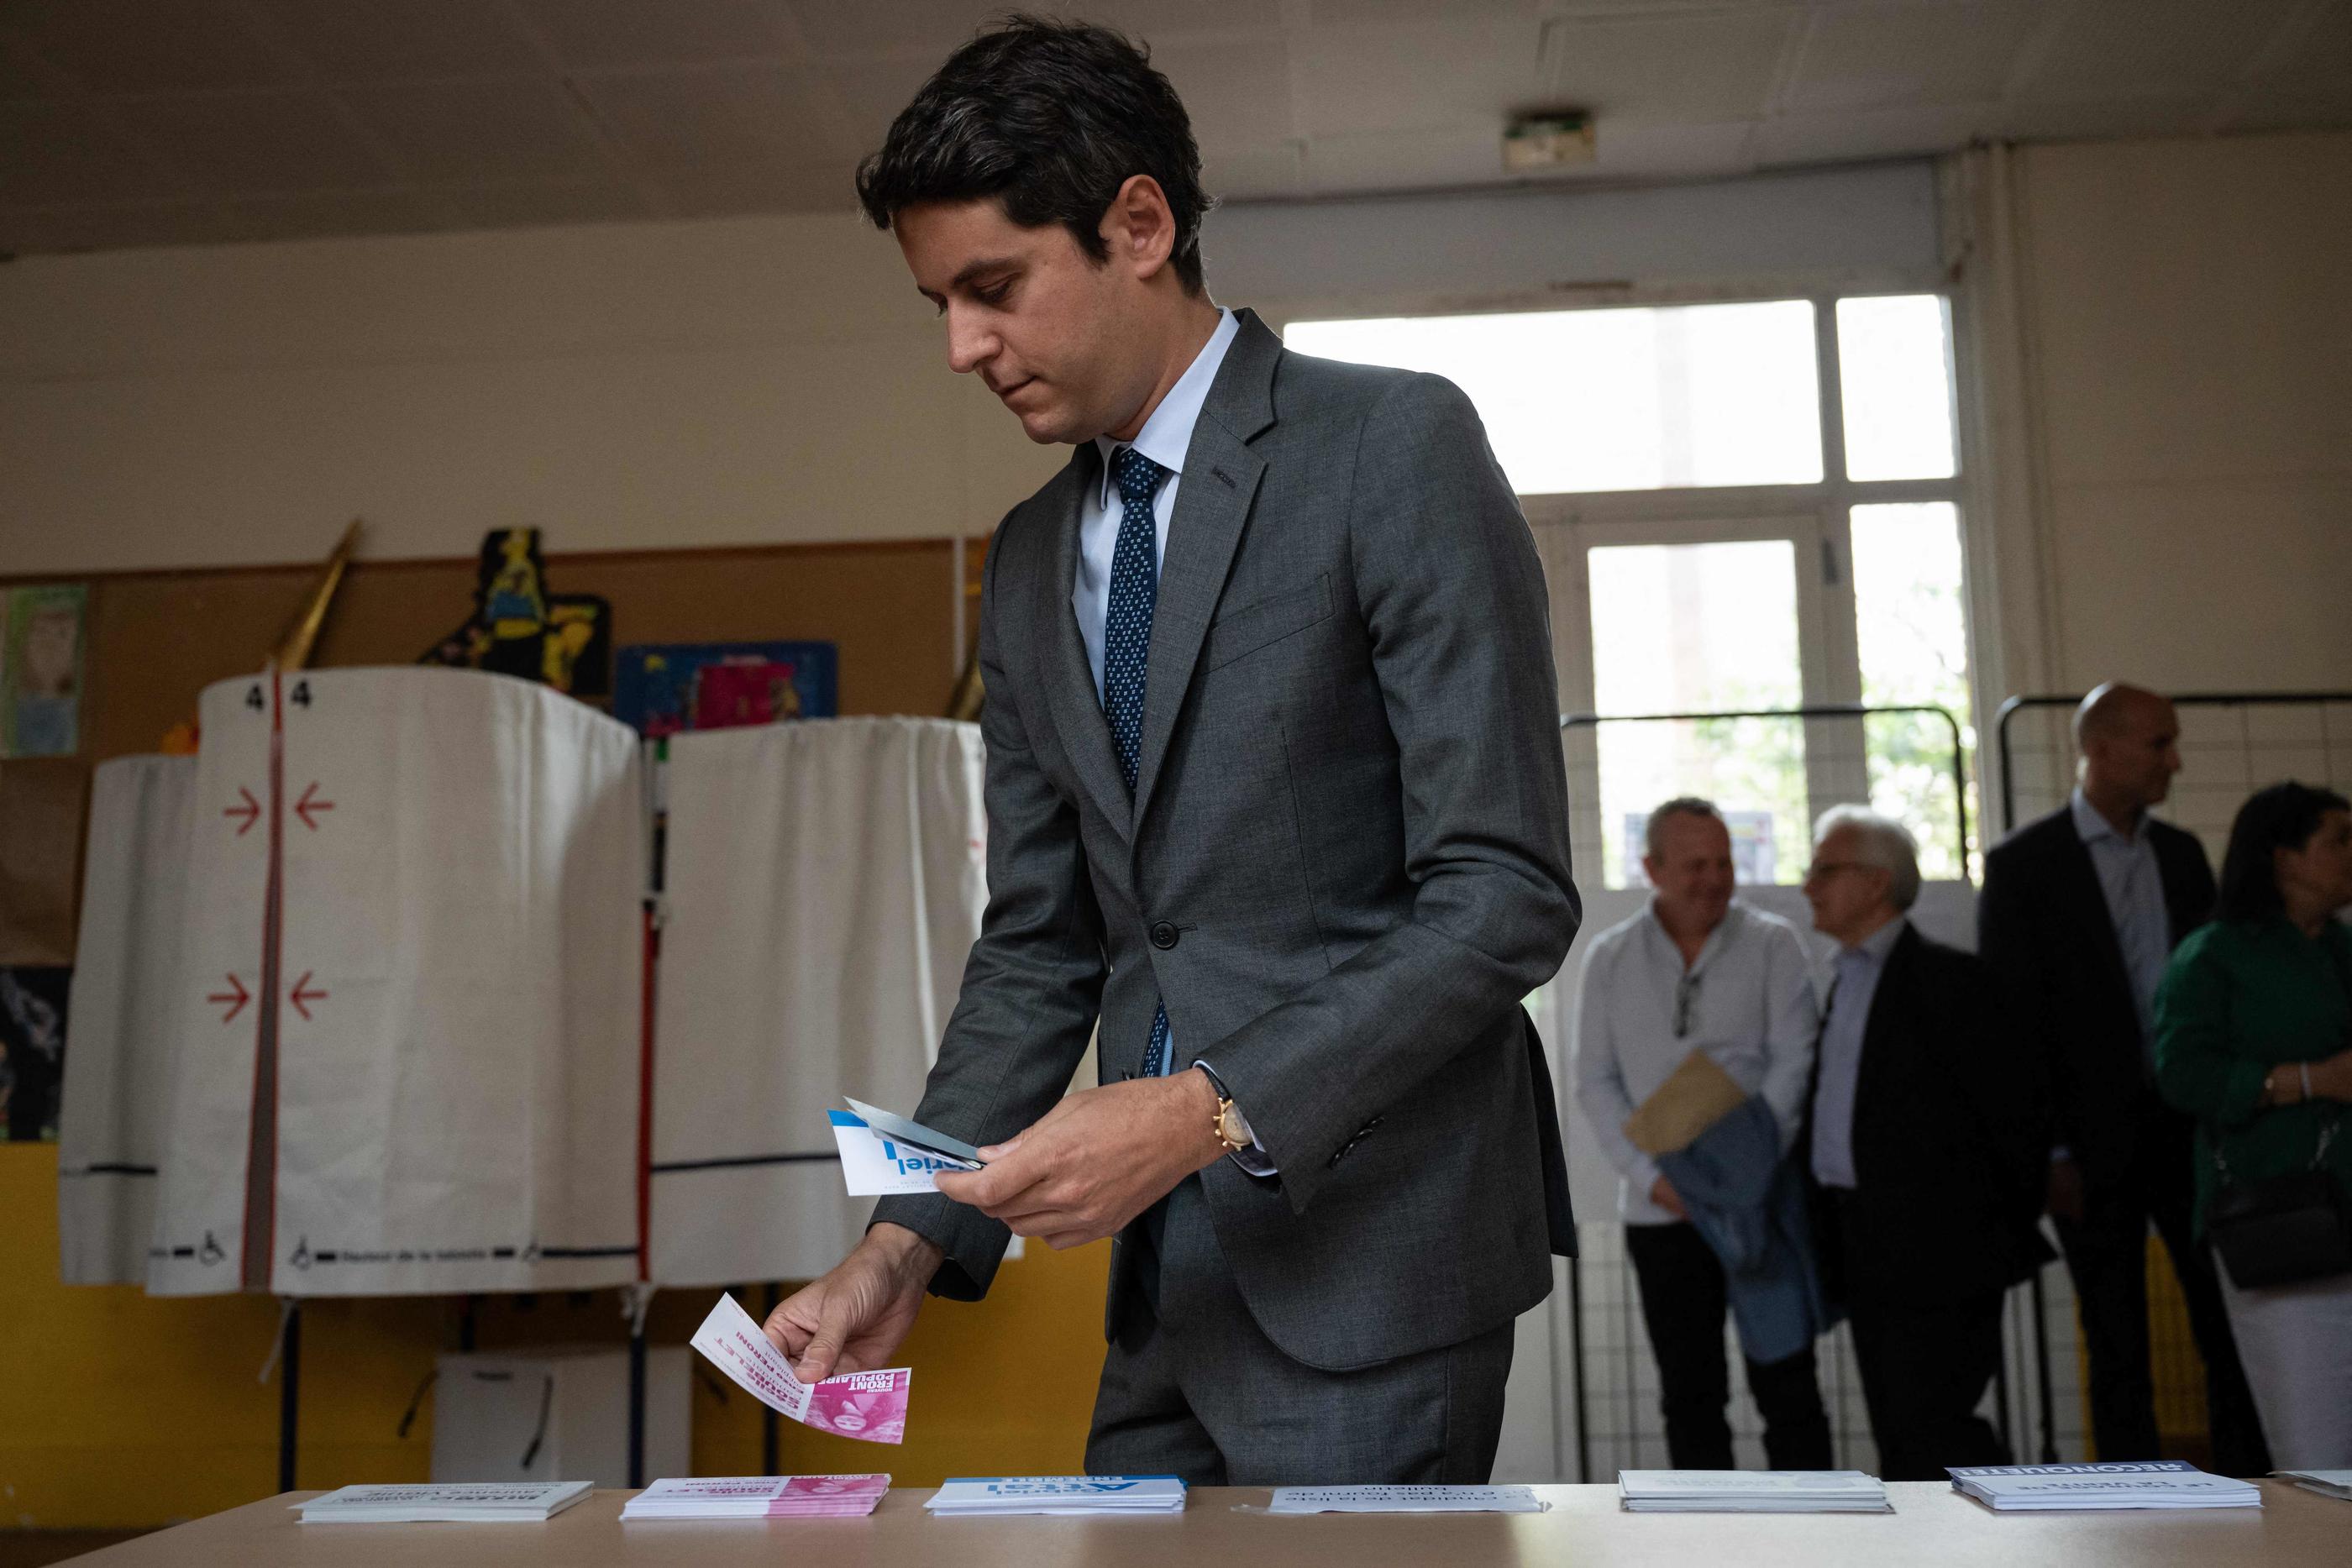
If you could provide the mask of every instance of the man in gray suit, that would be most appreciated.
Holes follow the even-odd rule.
[[[1174,1471],[1197,1483],[1481,1482],[1494,1462],[1515,1317],[1541,1301],[1573,1234],[1549,1070],[1520,1001],[1558,970],[1577,925],[1544,585],[1531,538],[1467,399],[1443,380],[1293,356],[1255,317],[1214,307],[1201,279],[1199,159],[1181,101],[1135,46],[1098,27],[1020,19],[961,48],[915,99],[858,179],[867,214],[896,235],[919,288],[945,316],[950,366],[982,377],[1035,441],[1076,447],[1063,471],[1000,524],[988,559],[981,624],[991,901],[918,1118],[984,1148],[984,1171],[940,1177],[940,1195],[885,1199],[847,1260],[778,1308],[767,1329],[808,1377],[887,1364],[929,1292],[973,1300],[986,1290],[1012,1231],[1065,1247],[1114,1236],[1106,1361],[1087,1458],[1092,1471]],[[1099,1021],[1099,1088],[1063,1094]]]

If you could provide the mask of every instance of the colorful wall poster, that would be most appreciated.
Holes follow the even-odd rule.
[[[84,640],[88,590],[84,584],[62,584],[14,588],[0,596],[0,758],[70,756],[79,749],[79,706],[83,682]]]

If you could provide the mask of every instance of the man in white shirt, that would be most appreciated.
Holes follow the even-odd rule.
[[[1594,938],[1583,966],[1575,1075],[1578,1100],[1621,1178],[1620,1207],[1659,1375],[1670,1461],[1676,1469],[1733,1469],[1724,1336],[1727,1286],[1717,1257],[1693,1225],[1670,1181],[1622,1130],[1628,1118],[1694,1051],[1704,1052],[1744,1090],[1763,1095],[1780,1126],[1784,1156],[1798,1136],[1819,1021],[1801,939],[1788,921],[1735,901],[1730,838],[1719,810],[1707,800],[1682,797],[1657,807],[1646,823],[1644,871],[1654,891],[1647,909]],[[1822,1469],[1832,1464],[1831,1439],[1810,1347],[1769,1364],[1747,1361],[1748,1384],[1764,1417],[1767,1460],[1775,1469]]]

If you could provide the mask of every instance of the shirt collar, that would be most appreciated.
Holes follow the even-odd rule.
[[[2110,821],[2089,802],[2084,791],[2078,787],[2072,793],[2070,806],[2073,821],[2079,838],[2086,846],[2101,839],[2113,839],[2126,848],[2134,848],[2140,841],[2141,834],[2126,835],[2117,831]]]
[[[1181,475],[1192,436],[1221,364],[1238,332],[1238,319],[1231,309],[1222,309],[1219,325],[1186,371],[1159,403],[1131,443],[1121,443],[1105,435],[1095,439],[1102,462],[1097,503],[1108,509],[1116,481],[1110,461],[1120,445],[1130,445],[1172,475]]]
[[[1723,918],[1711,929],[1703,942],[1698,956],[1688,967],[1695,970],[1702,966],[1707,957],[1732,939],[1745,912],[1736,898],[1730,903]],[[1656,894],[1652,892],[1645,907],[1649,927],[1655,939],[1664,943],[1678,964],[1681,960],[1679,946],[1659,918],[1656,910]]]
[[[1907,915],[1899,915],[1853,947],[1842,949],[1841,959],[1852,957],[1863,959],[1874,967],[1882,965],[1908,925]]]

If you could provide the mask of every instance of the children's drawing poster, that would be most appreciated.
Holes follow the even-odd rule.
[[[0,758],[70,756],[79,750],[79,706],[83,683],[84,641],[88,590],[83,584],[11,588],[0,599]]]

